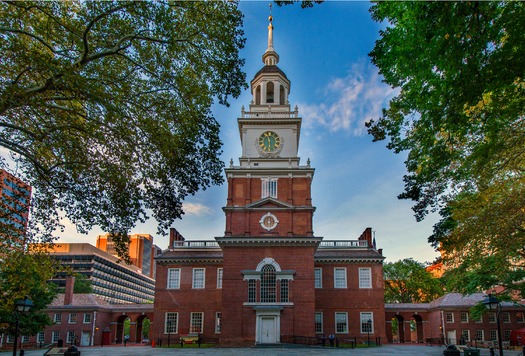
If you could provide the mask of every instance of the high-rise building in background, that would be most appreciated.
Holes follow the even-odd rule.
[[[153,243],[153,237],[148,234],[133,234],[129,235],[130,241],[129,246],[128,255],[132,264],[140,269],[144,275],[154,278],[155,272],[153,261],[156,251],[160,250]],[[98,235],[96,243],[96,247],[112,255],[117,256],[117,254],[114,243],[111,238],[110,234],[103,235]]]
[[[0,236],[0,247],[15,248],[24,246],[27,227],[31,195],[31,187],[18,178],[3,169],[0,169]]]

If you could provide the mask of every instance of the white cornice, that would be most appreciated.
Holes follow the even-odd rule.
[[[216,237],[215,239],[221,247],[230,246],[252,246],[256,247],[263,246],[303,246],[308,247],[312,246],[317,248],[322,240],[322,237]]]

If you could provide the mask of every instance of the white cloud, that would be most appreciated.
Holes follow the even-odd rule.
[[[193,215],[200,216],[209,215],[213,215],[213,212],[209,207],[202,204],[194,203],[184,203],[183,205],[183,209],[186,215]]]
[[[383,83],[376,67],[369,63],[362,61],[352,65],[346,76],[342,78],[335,78],[324,87],[320,95],[319,104],[304,104],[299,105],[305,127],[310,128],[317,126],[322,126],[332,132],[344,130],[355,136],[360,136],[366,133],[364,123],[373,118],[378,118],[381,114],[381,109],[387,105],[389,99],[394,95],[396,91]]]

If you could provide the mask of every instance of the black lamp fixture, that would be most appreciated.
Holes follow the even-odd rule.
[[[493,296],[492,294],[488,294],[486,298],[482,302],[488,310],[495,311],[496,311],[497,331],[499,351],[499,356],[503,356],[503,351],[501,334],[500,317],[501,308],[501,304],[497,297]]]
[[[15,317],[16,321],[15,328],[14,342],[13,351],[13,356],[16,356],[17,350],[17,346],[19,330],[19,313],[26,313],[33,307],[33,303],[26,295],[23,300],[19,300],[15,302]]]

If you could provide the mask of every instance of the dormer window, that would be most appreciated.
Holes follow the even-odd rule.
[[[267,85],[266,99],[266,103],[274,103],[274,83],[272,82],[268,82]]]

